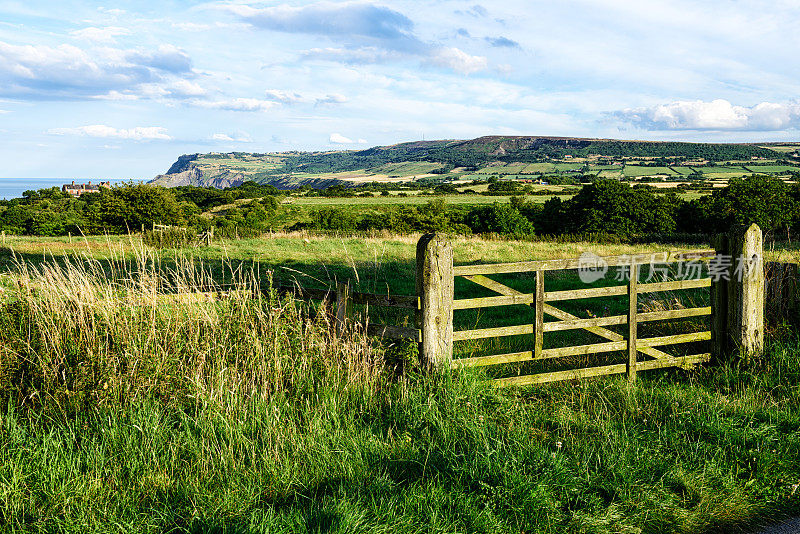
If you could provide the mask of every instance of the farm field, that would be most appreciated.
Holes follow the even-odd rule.
[[[345,205],[364,206],[407,205],[422,205],[437,199],[443,199],[447,204],[462,205],[471,205],[492,204],[496,202],[507,203],[510,196],[455,195],[439,195],[435,197],[410,194],[405,197],[395,195],[368,197],[347,197],[343,198],[331,197],[298,197],[291,205],[302,206],[341,206]],[[546,195],[533,195],[528,197],[532,202],[543,203],[551,197]],[[568,198],[573,195],[563,195],[553,194],[564,198]]]
[[[800,445],[795,434],[800,424],[800,346],[791,338],[772,337],[764,364],[752,369],[731,365],[686,372],[643,373],[634,386],[615,378],[500,391],[486,385],[482,371],[468,370],[430,377],[413,369],[414,347],[401,345],[376,346],[355,333],[334,340],[328,327],[288,301],[231,296],[221,301],[149,302],[162,268],[173,282],[208,279],[180,258],[189,258],[218,283],[248,284],[248,272],[318,286],[350,277],[363,290],[411,294],[416,236],[351,238],[280,234],[258,239],[224,240],[203,248],[150,250],[133,237],[53,238],[8,238],[0,254],[3,289],[0,301],[4,357],[0,362],[0,395],[9,402],[0,415],[0,522],[12,529],[100,531],[98,526],[116,522],[129,532],[235,530],[351,532],[389,523],[394,531],[623,532],[741,530],[800,510],[793,488],[800,482]],[[662,250],[664,245],[634,246],[455,239],[456,264],[565,257],[591,250],[601,255]],[[67,371],[97,368],[98,378],[78,374],[70,383],[41,380],[38,405],[14,404],[20,384],[7,373],[26,347],[44,347],[30,354],[33,377],[64,360]],[[133,292],[124,300],[102,288],[108,274]],[[108,271],[79,266],[91,257],[106,261]],[[18,306],[31,310],[24,325],[13,322]],[[770,252],[771,257],[798,257],[793,251]],[[66,262],[74,251],[87,256]]]

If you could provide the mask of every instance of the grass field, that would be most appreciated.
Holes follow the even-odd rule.
[[[298,304],[271,296],[251,298],[242,290],[220,300],[165,300],[157,295],[170,287],[233,285],[244,290],[273,277],[319,287],[349,277],[361,290],[413,294],[415,236],[350,238],[279,234],[265,238],[221,241],[207,248],[156,251],[142,247],[136,236],[80,239],[8,237],[0,256],[0,530],[28,532],[497,532],[732,532],[800,510],[800,345],[793,334],[771,332],[768,357],[751,368],[732,364],[693,371],[643,373],[634,386],[615,378],[517,390],[495,390],[474,370],[430,376],[418,372],[414,346],[376,344],[353,332],[336,339],[324,318]],[[664,245],[637,246],[499,241],[457,237],[454,242],[456,264],[573,257],[587,250],[603,255],[664,250]],[[798,251],[771,250],[768,258],[798,259]],[[511,277],[504,281],[523,289],[529,280]],[[562,277],[549,282],[555,289],[575,282]],[[459,296],[474,293],[460,284]],[[480,317],[495,322],[514,317]]]
[[[510,196],[455,195],[441,195],[436,197],[415,195],[410,195],[406,197],[400,197],[396,195],[369,197],[350,197],[346,198],[326,197],[299,197],[291,204],[299,206],[342,206],[346,205],[361,206],[406,205],[420,205],[428,203],[435,199],[443,199],[447,204],[462,205],[470,205],[491,204],[496,202],[505,203],[509,201]],[[527,197],[531,202],[543,203],[551,197],[546,195],[532,195]],[[567,199],[573,195],[555,195]]]

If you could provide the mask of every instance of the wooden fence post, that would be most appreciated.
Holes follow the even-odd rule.
[[[540,270],[535,272],[535,296],[534,303],[535,307],[534,342],[535,344],[533,354],[535,360],[541,358],[543,347],[544,321],[545,290],[544,283],[544,271]]]
[[[728,337],[732,343],[731,348],[740,350],[741,357],[746,360],[762,354],[764,339],[764,271],[762,230],[755,224],[748,226],[735,226],[729,233],[729,252],[732,260],[731,275],[728,285],[728,304],[727,325]]]
[[[419,352],[422,365],[428,369],[443,369],[449,366],[452,359],[453,343],[453,303],[454,295],[453,250],[451,242],[442,234],[426,234],[421,237],[417,245],[416,254],[416,284],[417,294],[420,300],[420,310],[418,310],[418,322],[421,333]]]
[[[728,282],[732,274],[732,268],[726,265],[726,258],[730,258],[727,234],[718,234],[711,244],[716,251],[715,268],[712,278],[710,291],[711,319],[711,352],[712,362],[719,363],[729,356],[729,338],[727,326],[728,322]]]
[[[349,280],[346,282],[337,282],[336,307],[335,328],[337,336],[342,334],[344,332],[346,324],[346,319],[349,311],[351,298],[350,291],[350,285]]]
[[[629,382],[634,382],[636,379],[637,355],[637,346],[638,332],[637,328],[638,300],[638,284],[640,265],[634,263],[630,265],[628,292],[629,305],[628,314],[628,336],[627,340],[628,350],[628,358],[626,367],[627,375]]]

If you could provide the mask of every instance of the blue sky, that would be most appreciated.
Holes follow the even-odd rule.
[[[418,139],[469,138],[490,134],[586,136],[637,139],[738,141],[797,140],[800,123],[800,0],[629,1],[611,0],[545,2],[405,1],[367,2],[197,2],[174,0],[93,3],[65,1],[0,1],[0,177],[149,178],[166,170],[179,154],[196,152],[354,149]]]

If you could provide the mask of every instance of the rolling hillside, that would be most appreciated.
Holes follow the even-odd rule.
[[[223,188],[238,185],[246,181],[270,184],[281,189],[290,189],[302,186],[321,188],[337,183],[356,185],[360,183],[414,181],[423,179],[456,180],[478,177],[493,173],[497,168],[515,166],[527,169],[519,174],[542,176],[548,173],[578,173],[600,175],[609,171],[620,171],[620,176],[676,176],[692,174],[698,166],[736,161],[760,165],[797,163],[797,146],[784,144],[726,144],[630,141],[603,139],[525,136],[486,136],[470,140],[416,141],[355,151],[252,153],[233,152],[183,155],[162,175],[158,176],[151,182],[169,187],[189,185]],[[624,172],[623,167],[645,165],[642,170]],[[742,173],[752,172],[748,167],[738,167]]]

